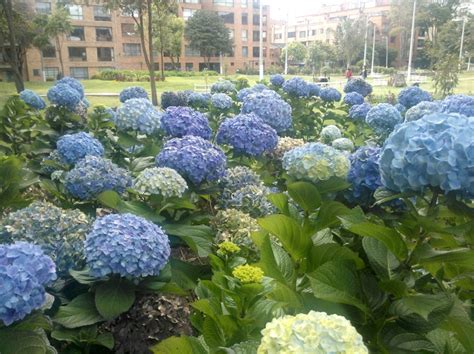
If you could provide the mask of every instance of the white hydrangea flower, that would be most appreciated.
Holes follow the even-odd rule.
[[[301,353],[324,354],[329,353],[362,354],[368,353],[368,348],[364,345],[362,337],[345,317],[334,315],[329,315],[323,312],[310,311],[308,314],[299,314],[295,316],[285,316],[274,319],[266,325],[262,332],[263,336],[257,354],[297,354]]]
[[[328,125],[321,130],[320,134],[320,138],[321,142],[328,144],[337,139],[342,137],[342,134],[340,130],[337,126],[333,125]]]
[[[180,174],[173,169],[165,167],[152,167],[144,170],[135,178],[133,188],[139,193],[143,195],[150,195],[154,194],[161,195],[166,198],[173,197],[181,197],[188,187],[186,182]]]

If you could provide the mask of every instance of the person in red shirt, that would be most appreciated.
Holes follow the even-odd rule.
[[[346,79],[349,80],[351,79],[353,74],[351,68],[347,68],[345,75]]]

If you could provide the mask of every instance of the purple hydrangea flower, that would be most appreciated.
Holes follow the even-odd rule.
[[[309,90],[308,83],[303,79],[299,77],[294,77],[290,79],[285,81],[282,86],[283,90],[290,95],[298,97],[308,97],[309,95]]]
[[[373,195],[377,188],[382,186],[381,178],[379,168],[380,147],[372,146],[364,146],[359,148],[349,157],[351,165],[348,175],[348,182],[350,182],[352,186],[346,195],[351,202],[357,202],[357,203],[365,206],[371,204],[373,200]]]
[[[398,102],[408,109],[423,101],[432,101],[432,96],[428,92],[423,90],[417,86],[410,86],[401,90],[398,96]]]
[[[224,93],[216,93],[211,96],[211,102],[212,106],[218,109],[225,110],[230,109],[232,106],[233,102],[231,97]]]
[[[123,103],[132,98],[139,98],[148,99],[148,95],[145,89],[139,86],[133,86],[125,88],[121,91],[119,96],[120,102],[122,102]]]
[[[84,157],[89,155],[96,156],[104,156],[104,148],[102,144],[88,133],[82,132],[73,134],[68,134],[61,137],[57,142],[57,151],[63,162],[70,164],[74,164]]]
[[[463,95],[461,94],[459,95],[454,95],[448,96],[441,102],[442,108],[442,112],[447,113],[456,113],[464,115],[468,117],[474,117],[474,96]]]
[[[349,106],[351,106],[360,105],[364,103],[364,97],[360,94],[356,92],[350,92],[345,95],[343,99],[343,102]]]
[[[66,76],[56,82],[56,86],[58,84],[63,84],[67,85],[78,92],[82,101],[83,97],[84,99],[84,90],[83,86],[80,82],[80,81],[74,78]]]
[[[274,93],[275,97],[277,98],[281,98],[275,91],[271,90],[269,90],[267,86],[263,84],[257,84],[251,87],[245,88],[244,88],[239,91],[238,90],[237,97],[236,97],[238,101],[242,102],[246,99],[248,95],[259,92],[266,91]]]
[[[72,112],[80,104],[81,100],[81,96],[79,92],[70,86],[66,84],[58,83],[50,88],[47,93],[47,97],[49,101],[53,104],[57,106],[64,107]]]
[[[372,91],[372,86],[362,78],[351,78],[345,85],[343,91],[346,93],[356,92],[364,97],[368,96]]]
[[[402,117],[398,110],[393,106],[389,104],[385,103],[381,103],[371,108],[366,117],[366,121],[371,128],[378,134],[382,136],[387,135],[395,128],[395,126],[403,121]]]
[[[320,94],[319,95],[322,100],[328,102],[335,102],[340,101],[342,96],[340,92],[336,89],[331,87],[325,87],[320,90]]]
[[[167,108],[161,118],[161,127],[167,135],[174,137],[182,137],[186,135],[190,135],[199,136],[205,139],[210,139],[212,133],[207,117],[203,114],[188,107],[176,107],[172,106]]]
[[[270,82],[273,86],[277,87],[281,87],[285,81],[285,78],[280,74],[270,75]]]
[[[373,107],[368,103],[362,103],[364,104],[356,105],[352,106],[349,111],[349,117],[353,120],[365,121],[367,114],[370,110]]]

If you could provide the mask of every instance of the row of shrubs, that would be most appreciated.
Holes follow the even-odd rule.
[[[150,81],[150,76],[147,70],[142,70],[123,70],[108,69],[99,72],[91,77],[92,79],[107,80],[123,81],[127,82],[140,81]],[[181,77],[208,76],[216,76],[219,74],[215,71],[186,71],[170,70],[165,72],[165,77]],[[159,79],[159,75],[156,71],[156,79]]]

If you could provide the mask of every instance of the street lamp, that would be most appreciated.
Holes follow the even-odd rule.
[[[386,44],[385,42],[386,46],[386,63],[385,67],[388,68],[388,48],[389,50],[388,45],[388,35],[386,35],[385,38]]]
[[[365,69],[366,65],[367,49],[368,33],[369,17],[367,14],[366,21],[366,27],[364,43],[364,51],[363,66]]]
[[[371,76],[375,75],[374,74],[374,66],[375,48],[375,42],[376,30],[376,26],[374,22],[373,25],[373,37],[372,50],[371,67]]]
[[[264,75],[263,52],[263,0],[259,0],[259,34],[260,32],[259,39],[259,80],[263,80]]]
[[[460,49],[459,56],[459,60],[460,70],[462,67],[463,53],[463,49],[464,37],[465,31],[466,17],[463,17],[462,28],[461,38]]]
[[[410,46],[409,53],[409,57],[407,75],[407,83],[409,84],[411,80],[411,73],[412,59],[414,42],[415,22],[416,10],[416,6],[417,0],[414,0],[413,7],[412,22],[411,29]]]

